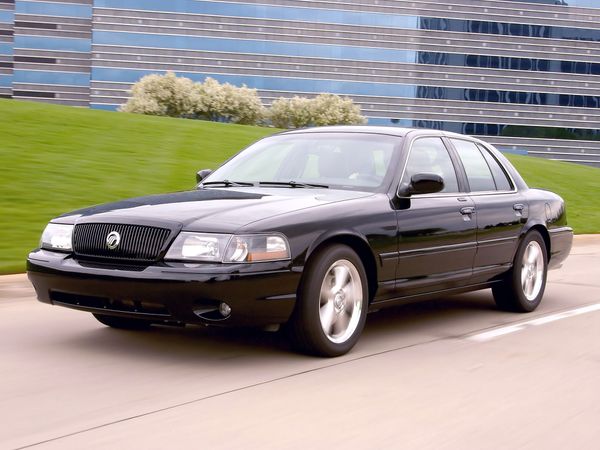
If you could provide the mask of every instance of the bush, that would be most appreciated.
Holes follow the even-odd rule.
[[[264,118],[264,108],[257,93],[256,89],[251,89],[245,86],[239,87],[234,86],[228,83],[221,84],[208,76],[203,83],[196,84],[196,102],[194,111],[197,117],[206,119],[208,120],[230,122],[242,124],[256,124]]]
[[[169,71],[164,75],[153,74],[142,77],[139,81],[134,84],[131,91],[132,97],[118,109],[125,112],[153,115],[176,117],[180,117],[192,114],[197,102],[196,96],[197,96],[193,81],[184,77],[177,77],[174,73]]]
[[[311,100],[307,98],[296,96],[292,98],[280,98],[273,101],[269,113],[269,117],[273,126],[279,128],[295,128],[306,127],[310,125],[312,121]]]
[[[355,105],[351,99],[332,94],[321,94],[311,100],[303,97],[281,98],[274,101],[271,107],[269,117],[274,126],[280,128],[295,128],[311,126],[340,125],[353,125],[366,123],[366,118],[361,115],[359,106]]]
[[[228,83],[221,84],[215,79],[208,77],[201,84],[184,77],[178,77],[172,72],[168,71],[165,75],[154,74],[145,76],[133,85],[130,99],[118,109],[123,112],[176,117],[198,118],[214,121],[254,125],[260,123],[265,119],[266,114],[256,89],[251,89],[246,86],[237,87]],[[292,98],[278,98],[272,104],[268,116],[272,125],[279,128],[296,128],[312,126],[365,124],[367,120],[360,114],[360,107],[354,104],[351,99],[332,94],[321,94],[312,99],[296,96]]]

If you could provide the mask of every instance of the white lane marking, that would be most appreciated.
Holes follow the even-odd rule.
[[[470,336],[466,339],[478,342],[485,342],[500,336],[523,330],[531,326],[537,326],[542,325],[563,319],[600,310],[600,303],[593,304],[565,311],[514,324],[497,328]]]

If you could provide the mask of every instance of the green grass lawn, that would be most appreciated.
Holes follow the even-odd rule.
[[[195,174],[198,169],[216,167],[220,162],[258,138],[273,133],[273,129],[189,120],[155,117],[0,99],[0,165],[2,172],[0,179],[0,274],[24,271],[24,261],[29,250],[37,246],[41,231],[50,219],[63,212],[86,206],[134,196],[187,189],[195,186]]]
[[[193,187],[195,183],[195,172],[202,168],[214,168],[226,158],[258,138],[273,133],[274,129],[177,119],[144,116],[0,99],[0,165],[2,172],[0,179],[0,273],[23,272],[25,259],[29,250],[36,247],[42,230],[50,219],[63,212],[90,205],[146,194],[182,190]],[[531,186],[543,187],[561,194],[567,201],[570,222],[578,233],[600,232],[600,170],[577,165],[553,162],[532,158],[510,156]]]

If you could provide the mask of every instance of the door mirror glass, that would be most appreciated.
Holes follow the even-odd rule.
[[[428,194],[440,192],[444,189],[445,185],[442,176],[432,173],[420,173],[412,175],[409,185],[402,187],[399,191],[400,196],[408,196],[418,194]]]
[[[196,175],[196,180],[198,184],[212,173],[212,170],[210,169],[205,169],[198,171]]]

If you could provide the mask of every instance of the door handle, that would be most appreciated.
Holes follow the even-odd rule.
[[[475,208],[473,207],[464,207],[460,209],[460,213],[464,215],[470,215],[474,213],[475,212]]]
[[[514,210],[519,212],[523,211],[524,207],[524,205],[519,203],[515,204],[514,203],[513,208]]]

